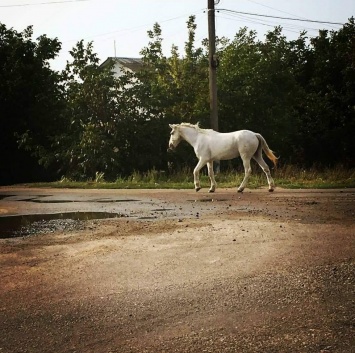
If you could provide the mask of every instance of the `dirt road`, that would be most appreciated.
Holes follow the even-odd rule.
[[[87,221],[69,230],[60,228],[27,237],[0,239],[0,353],[59,353],[199,352],[355,352],[355,190],[277,190],[273,194],[263,190],[247,190],[242,195],[231,189],[220,189],[214,195],[201,190],[198,194],[191,190],[65,190],[0,188],[0,215],[35,214],[77,211],[96,211],[115,212],[119,218]]]

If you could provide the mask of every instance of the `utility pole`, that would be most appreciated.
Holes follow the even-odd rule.
[[[210,103],[210,115],[211,127],[213,130],[218,131],[218,119],[217,96],[217,72],[216,72],[218,64],[216,53],[215,37],[215,0],[208,0],[208,24],[209,46],[209,81]]]
[[[216,131],[220,130],[219,129],[218,124],[218,118],[217,95],[217,73],[218,61],[216,53],[215,36],[215,0],[208,0],[208,24],[209,46],[209,84],[210,106],[210,118],[211,128]],[[213,168],[216,174],[220,172],[220,161],[215,160],[213,164]],[[216,4],[218,4],[220,0],[216,0]]]

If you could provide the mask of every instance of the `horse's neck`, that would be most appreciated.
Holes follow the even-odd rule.
[[[197,141],[198,134],[199,134],[197,130],[193,128],[187,127],[183,127],[181,130],[181,134],[184,139],[192,146],[194,147]]]

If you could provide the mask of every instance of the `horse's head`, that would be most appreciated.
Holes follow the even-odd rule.
[[[169,124],[170,128],[172,129],[170,133],[170,135],[168,151],[176,148],[180,142],[182,138],[179,127],[179,125],[173,124]]]

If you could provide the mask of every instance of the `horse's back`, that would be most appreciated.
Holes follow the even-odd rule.
[[[227,160],[235,158],[241,155],[252,156],[256,151],[258,147],[258,140],[256,136],[252,131],[246,130],[240,130],[232,132],[225,133],[221,133],[213,131],[209,131],[207,142],[208,140],[208,149],[210,153],[211,159]]]

